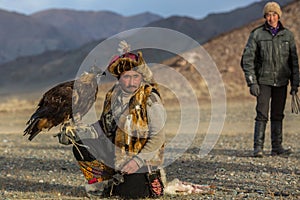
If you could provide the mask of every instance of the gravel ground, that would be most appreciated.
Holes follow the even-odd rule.
[[[226,121],[222,133],[212,151],[202,159],[197,156],[209,123],[209,108],[204,107],[201,113],[202,119],[198,133],[192,144],[183,155],[170,165],[166,167],[168,181],[176,178],[193,183],[215,185],[214,194],[180,196],[182,195],[165,195],[162,199],[300,199],[300,137],[299,116],[290,114],[290,110],[287,108],[284,126],[284,145],[293,147],[295,153],[288,157],[270,156],[270,146],[269,131],[266,132],[265,150],[266,156],[262,158],[256,158],[252,157],[254,102],[252,100],[245,102],[228,104]],[[0,199],[87,199],[84,188],[85,181],[73,157],[70,146],[64,146],[59,144],[56,139],[51,136],[57,129],[45,134],[40,134],[37,138],[30,142],[22,135],[25,123],[32,110],[12,111],[7,110],[0,110],[1,121],[0,126]],[[167,135],[170,139],[172,135],[167,129]],[[169,127],[175,127],[170,123]]]

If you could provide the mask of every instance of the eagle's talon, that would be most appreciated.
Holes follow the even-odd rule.
[[[74,138],[76,138],[76,130],[75,132],[76,128],[73,126],[67,126],[65,130],[66,134]]]
[[[75,138],[76,136],[76,126],[75,126],[69,122],[65,123],[64,123],[61,128],[61,132],[62,132],[68,136],[71,137]]]

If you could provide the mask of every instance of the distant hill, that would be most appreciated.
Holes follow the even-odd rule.
[[[248,24],[253,21],[258,19],[262,17],[262,11],[264,6],[268,0],[263,0],[245,7],[236,9],[230,12],[210,14],[206,17],[198,20],[188,17],[174,16],[164,19],[158,21],[154,21],[146,26],[153,27],[160,27],[173,29],[185,34],[191,37],[197,41],[202,44],[215,37],[221,34]],[[286,5],[294,0],[276,0],[282,6]]]
[[[18,57],[32,55],[36,55],[47,51],[58,50],[62,50],[64,51],[74,49],[94,40],[99,40],[128,29],[141,27],[155,20],[161,19],[161,17],[157,15],[149,13],[144,13],[133,16],[125,17],[115,13],[102,11],[97,12],[87,11],[61,10],[46,10],[28,16],[14,12],[9,12],[4,10],[0,10],[0,64],[10,61]]]
[[[209,15],[203,19],[194,19],[189,17],[177,16],[173,16],[165,19],[160,16],[148,12],[126,17],[113,12],[103,11],[80,11],[64,9],[51,9],[38,12],[31,15],[24,15],[14,12],[9,12],[4,10],[0,10],[0,64],[10,61],[21,56],[36,55],[47,51],[60,50],[65,51],[78,48],[81,46],[94,40],[104,39],[118,33],[129,29],[146,26],[151,27],[163,27],[179,31],[193,38],[202,44],[215,37],[223,33],[245,25],[258,18],[262,15],[261,11],[266,1],[267,0],[263,0],[243,8],[239,8],[230,12],[214,14]],[[285,5],[293,0],[277,0],[281,5]]]
[[[42,23],[50,25],[63,32],[68,35],[72,38],[77,39],[79,45],[96,40],[103,39],[111,36],[115,34],[126,30],[143,26],[154,21],[162,19],[160,16],[147,12],[136,15],[126,17],[113,12],[105,11],[79,11],[63,9],[51,9],[32,14],[31,17],[36,20]]]
[[[35,54],[50,50],[59,49],[74,48],[72,39],[68,37],[61,32],[57,29],[51,26],[42,23],[28,16],[20,14],[13,12],[8,12],[0,9],[0,63],[8,61],[20,56],[26,56]]]
[[[79,67],[82,62],[88,53],[94,48],[96,44],[92,42],[87,44],[76,50],[66,52],[62,51],[48,51],[44,53],[38,55],[32,56],[20,57],[13,61],[5,63],[0,66],[0,70],[2,74],[2,78],[0,80],[0,93],[5,95],[15,93],[25,93],[34,91],[38,91],[49,87],[60,82],[66,81],[75,77]]]
[[[225,86],[227,98],[232,99],[249,98],[249,90],[246,84],[243,72],[240,66],[240,60],[245,46],[251,30],[263,23],[264,23],[264,19],[259,19],[247,25],[227,33],[225,33],[207,42],[203,46],[215,62],[221,74]],[[174,67],[178,71],[187,76],[194,86],[197,88],[198,96],[202,98],[207,98],[208,96],[206,85],[203,81],[202,77],[193,72],[193,67],[185,62],[179,57],[175,57],[164,62],[164,64]],[[297,0],[283,8],[283,16],[281,21],[285,27],[291,30],[294,34],[297,46],[298,54],[299,58],[300,46],[300,32],[299,28],[300,24],[300,20],[299,16],[300,10],[300,1]],[[196,61],[201,63],[201,59]],[[190,54],[194,54],[193,50]]]
[[[56,51],[46,52],[40,55],[23,57],[11,62],[0,65],[0,72],[1,76],[0,83],[0,94],[5,94],[19,92],[29,92],[44,89],[56,83],[72,78],[75,76],[79,66],[85,57],[101,40],[98,40],[87,44],[75,50],[69,51]],[[239,63],[242,52],[250,32],[254,27],[263,22],[263,19],[252,21],[250,24],[220,35],[204,44],[203,46],[211,56],[217,65],[222,75],[226,88],[228,98],[237,98],[241,96],[248,96],[248,92]],[[165,61],[164,64],[169,65],[186,76],[197,87],[198,96],[207,97],[206,84],[201,82],[201,78],[197,74],[193,72],[193,68],[187,63],[181,61],[179,57],[175,57]],[[289,28],[294,32],[298,47],[298,53],[300,48],[300,34],[298,28],[300,24],[299,18],[300,6],[300,1],[296,1],[283,8],[284,11],[282,20],[285,26]],[[144,53],[146,60],[152,60],[151,53]],[[173,77],[167,77],[171,81]]]

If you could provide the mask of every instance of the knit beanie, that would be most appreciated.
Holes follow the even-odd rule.
[[[278,14],[279,18],[281,18],[282,14],[281,8],[280,7],[278,3],[274,2],[268,2],[264,7],[263,12],[264,18],[266,14],[270,12],[274,12]]]

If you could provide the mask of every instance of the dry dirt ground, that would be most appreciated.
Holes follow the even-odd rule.
[[[162,199],[300,199],[300,128],[299,123],[300,115],[291,114],[290,99],[288,99],[284,124],[284,146],[291,146],[294,150],[294,154],[289,157],[270,157],[270,140],[269,125],[266,133],[265,150],[266,156],[262,158],[252,158],[253,128],[253,123],[255,103],[253,97],[246,100],[227,101],[227,110],[225,124],[216,144],[210,153],[203,158],[197,157],[210,122],[210,105],[200,102],[200,122],[196,137],[186,151],[175,161],[166,168],[168,181],[175,178],[199,184],[215,185],[214,194],[180,196],[182,195],[165,195]],[[32,113],[37,102],[13,99],[8,101],[4,100],[0,104],[0,199],[88,199],[85,193],[84,186],[85,181],[73,157],[70,146],[64,146],[51,136],[59,130],[54,128],[50,133],[40,135],[30,142],[22,136],[26,122]],[[168,142],[173,138],[180,121],[180,113],[176,106],[167,107],[168,119],[166,127]]]

